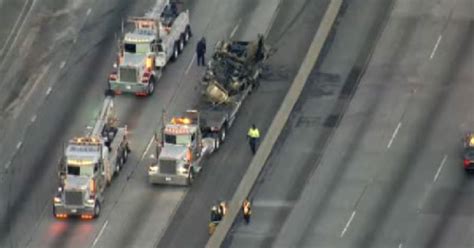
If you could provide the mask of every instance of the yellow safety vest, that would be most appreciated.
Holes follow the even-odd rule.
[[[259,131],[258,129],[254,129],[250,128],[248,132],[248,136],[251,138],[259,138],[260,136]]]

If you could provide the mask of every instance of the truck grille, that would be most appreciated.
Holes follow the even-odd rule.
[[[81,191],[65,191],[65,203],[68,205],[82,205],[83,203],[83,195]]]
[[[160,173],[169,174],[176,174],[176,160],[160,160],[160,164],[159,169],[160,169]]]
[[[137,77],[136,69],[131,67],[120,67],[120,72],[119,77],[120,75],[120,81],[127,82],[138,82]]]

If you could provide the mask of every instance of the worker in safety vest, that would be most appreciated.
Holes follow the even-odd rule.
[[[260,133],[259,131],[253,123],[251,127],[248,131],[248,133],[247,135],[249,140],[250,148],[253,154],[255,154],[257,149],[258,142],[260,137]]]
[[[242,205],[242,207],[243,217],[247,225],[248,223],[249,225],[251,215],[252,213],[251,208],[251,204],[249,200],[245,199]]]

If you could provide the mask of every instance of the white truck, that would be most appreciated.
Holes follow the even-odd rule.
[[[211,139],[203,139],[201,131],[199,117],[199,112],[195,110],[189,110],[181,116],[173,117],[167,124],[163,119],[163,125],[157,148],[157,159],[156,163],[151,164],[148,171],[148,178],[150,183],[155,184],[164,184],[187,185],[192,184],[195,176],[202,168],[201,162],[206,155],[214,152],[214,141]]]
[[[68,142],[64,150],[64,154],[60,162],[58,171],[59,183],[58,191],[53,199],[53,215],[57,218],[63,219],[72,216],[78,216],[82,219],[91,219],[99,216],[106,186],[110,184],[114,175],[118,173],[127,160],[130,150],[129,144],[127,138],[127,127],[117,127],[117,121],[113,109],[113,101],[111,96],[107,96],[100,113],[91,132],[82,136],[75,137]]]
[[[147,96],[153,94],[155,89],[155,85],[162,75],[162,69],[172,60],[176,60],[189,40],[192,34],[189,22],[189,10],[184,10],[180,4],[168,0],[163,7],[156,7],[143,17],[131,17],[127,20],[134,24],[134,30],[125,34],[123,40],[119,45],[119,52],[117,61],[114,65],[115,70],[109,75],[109,88],[117,94],[128,93],[133,93],[139,96]]]

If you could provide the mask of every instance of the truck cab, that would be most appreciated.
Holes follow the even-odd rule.
[[[155,9],[148,13],[143,17],[130,17],[127,22],[134,23],[134,30],[126,33],[119,45],[119,49],[117,61],[114,65],[114,70],[109,76],[109,88],[117,94],[128,93],[133,93],[139,96],[147,96],[153,94],[157,82],[161,76],[163,67],[167,65],[168,61],[176,59],[183,50],[185,45],[191,36],[191,30],[189,24],[189,10],[179,10],[176,3],[167,1],[163,9]]]
[[[201,131],[199,127],[198,115],[196,111],[187,111],[185,116],[181,117],[173,117],[169,123],[165,125],[161,132],[161,138],[157,150],[157,162],[150,165],[148,173],[149,182],[153,184],[169,184],[188,185],[192,184],[195,176],[201,169],[201,161],[204,155],[211,152],[212,147],[209,146],[209,142],[203,141]]]
[[[119,44],[119,51],[117,63],[114,64],[115,70],[109,75],[109,86],[116,94],[129,93],[134,93],[139,96],[144,96],[153,94],[156,82],[161,76],[161,71],[160,67],[156,65],[156,56],[160,47],[158,37],[154,25],[159,25],[151,21],[144,21],[136,20],[136,29],[132,32],[126,34],[121,44]]]
[[[108,156],[108,148],[101,143],[100,139],[91,137],[85,138],[78,137],[71,140],[66,148],[64,157],[61,159],[59,171],[60,185],[57,193],[54,198],[53,215],[57,218],[66,218],[72,215],[79,216],[84,219],[91,219],[98,216],[100,212],[101,193],[106,185],[104,157]]]

